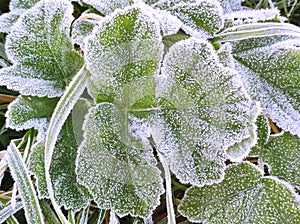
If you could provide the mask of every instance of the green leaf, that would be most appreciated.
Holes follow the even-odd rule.
[[[181,182],[201,186],[218,182],[223,178],[225,168],[226,152],[227,148],[246,138],[250,138],[251,134],[248,126],[254,122],[250,111],[252,107],[249,97],[246,93],[238,76],[235,71],[220,64],[216,53],[211,44],[206,41],[193,38],[178,42],[172,46],[165,58],[163,64],[162,73],[158,80],[157,95],[161,97],[161,105],[162,111],[154,125],[152,134],[158,148],[167,159],[172,171]],[[162,102],[165,98],[166,103]]]
[[[235,68],[239,73],[246,89],[253,99],[261,103],[262,113],[270,117],[278,126],[284,130],[289,131],[293,134],[300,136],[300,92],[298,83],[300,83],[300,75],[299,71],[300,63],[300,52],[299,47],[300,39],[284,40],[285,38],[276,36],[271,38],[262,38],[250,39],[246,41],[237,41],[233,46],[233,55],[235,59]]]
[[[169,12],[178,18],[182,21],[183,25],[182,29],[187,33],[199,38],[210,37],[223,27],[224,23],[223,12],[219,2],[213,0],[207,1],[209,0],[205,0],[195,1],[197,0],[189,1],[186,0],[182,1],[177,0],[175,1],[161,1],[156,4],[155,3],[155,7],[165,10]]]
[[[120,105],[129,107],[133,105],[137,100],[142,98],[146,95],[154,95],[154,75],[158,73],[163,51],[162,38],[160,34],[159,26],[148,11],[137,6],[134,6],[122,11],[120,10],[111,17],[105,17],[105,20],[94,30],[93,35],[88,38],[85,50],[85,60],[88,68],[92,76],[89,85],[89,94],[94,97],[97,103],[102,102],[113,102]]]
[[[135,216],[148,217],[159,203],[160,196],[163,192],[162,179],[160,176],[160,172],[156,166],[156,161],[152,153],[152,149],[150,145],[146,145],[140,140],[129,135],[130,130],[127,124],[127,113],[119,109],[115,105],[108,103],[101,103],[95,107],[91,108],[84,124],[84,140],[80,146],[76,163],[76,170],[78,181],[87,188],[100,208],[115,211],[120,217],[129,214]]]
[[[42,212],[47,223],[56,224],[60,224],[60,223],[53,210],[51,207],[51,205],[45,200],[40,200],[40,204],[41,206]]]
[[[255,151],[261,159],[263,163],[267,164],[269,167],[270,174],[275,176],[281,179],[289,182],[296,187],[300,187],[300,179],[299,175],[300,171],[300,140],[298,136],[294,136],[287,132],[279,136],[275,135],[271,136],[268,142],[261,146],[257,146]]]
[[[40,136],[44,135],[45,131],[48,126],[51,116],[58,101],[58,98],[50,98],[44,97],[40,98],[38,97],[24,96],[20,96],[8,106],[8,110],[6,113],[7,121],[7,127],[18,130],[21,130],[33,128],[37,129],[44,134],[40,134]]]
[[[10,11],[9,13],[4,13],[4,14],[0,16],[0,32],[7,33],[9,33],[16,22],[21,15],[28,9],[29,9],[36,4],[39,0],[11,0],[9,5]]]
[[[117,9],[122,9],[127,6],[132,5],[134,1],[132,0],[113,0],[109,1],[103,0],[81,0],[85,3],[89,5],[90,5],[101,13],[105,15],[107,15],[111,13]]]
[[[43,217],[37,196],[32,182],[30,178],[29,171],[26,166],[24,162],[18,149],[12,141],[8,148],[7,153],[7,157],[8,165],[11,171],[11,173],[18,187],[19,192],[24,206],[25,214],[26,219],[28,223],[44,223]]]
[[[63,206],[67,209],[71,209],[77,211],[87,206],[90,197],[86,189],[76,182],[75,165],[75,160],[76,158],[78,145],[74,134],[71,117],[69,117],[59,134],[58,139],[56,143],[51,165],[50,169],[50,173],[53,186],[55,199],[59,206]],[[30,169],[37,177],[39,197],[42,198],[49,196],[46,181],[45,174],[44,151],[44,145],[40,143],[34,147],[30,156]]]
[[[214,223],[212,224],[221,223],[300,223],[300,215],[299,196],[286,184],[273,177],[263,177],[261,172],[255,167],[249,163],[243,163],[239,165],[234,165],[227,169],[224,181],[218,184],[207,186],[201,188],[197,187],[192,187],[187,190],[181,204],[179,206],[179,212],[193,222]]]
[[[73,23],[72,34],[71,33],[72,38],[72,42],[81,46],[82,50],[84,47],[84,40],[90,35],[92,35],[93,30],[95,26],[99,23],[100,17],[101,19],[103,18],[94,14],[85,14],[80,17]]]
[[[33,7],[25,12],[13,27],[10,33],[7,37],[6,48],[6,52],[9,59],[13,62],[13,66],[6,68],[0,69],[0,84],[5,85],[10,89],[18,91],[24,95],[30,95],[42,97],[46,96],[51,97],[56,97],[61,95],[66,87],[83,63],[81,58],[74,50],[69,36],[71,23],[73,20],[72,14],[73,10],[72,4],[66,0],[53,0],[45,1],[39,2]]]
[[[250,114],[250,122],[248,122],[248,130],[250,134],[251,135],[247,138],[246,138],[241,141],[236,143],[232,146],[229,147],[226,152],[228,157],[231,161],[236,162],[242,161],[245,157],[247,157],[250,152],[251,148],[257,143],[257,127],[255,124],[257,118],[261,111],[261,109],[259,105],[255,105],[252,109],[251,113]]]

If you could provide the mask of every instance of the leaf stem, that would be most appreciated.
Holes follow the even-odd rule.
[[[75,76],[66,90],[64,94],[60,99],[52,115],[46,136],[45,149],[45,175],[49,196],[54,209],[58,216],[60,220],[63,224],[71,224],[66,218],[60,209],[59,205],[55,201],[50,174],[50,168],[52,157],[57,139],[61,129],[71,111],[81,94],[82,94],[89,79],[89,73],[86,69],[85,64]]]

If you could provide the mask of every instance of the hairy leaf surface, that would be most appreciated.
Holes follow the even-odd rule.
[[[60,96],[64,90],[66,86],[82,65],[82,60],[78,54],[73,49],[69,36],[71,23],[73,19],[72,14],[73,8],[70,2],[66,0],[51,0],[47,1],[40,1],[33,7],[25,12],[13,27],[7,38],[6,47],[6,52],[9,59],[13,62],[13,66],[6,68],[0,70],[0,84],[5,85],[9,88],[18,91],[24,95],[30,95],[42,97],[46,96],[51,97]]]
[[[241,164],[232,166],[226,170],[225,178],[223,182],[211,186],[207,186],[200,188],[196,187],[192,187],[187,190],[183,200],[179,208],[180,213],[193,222],[210,223],[214,224],[221,223],[300,223],[300,215],[299,196],[287,185],[275,178],[269,177],[263,177],[259,170],[249,163],[243,163]]]
[[[159,198],[163,191],[162,180],[160,176],[160,172],[156,166],[156,161],[152,153],[152,149],[148,143],[148,146],[144,145],[142,141],[133,137],[128,133],[127,118],[127,113],[119,109],[115,105],[108,103],[102,103],[90,109],[87,119],[84,125],[84,140],[80,146],[76,164],[76,170],[78,181],[87,188],[100,208],[105,209],[110,209],[116,212],[121,216],[128,214],[135,216],[148,217],[159,203]]]

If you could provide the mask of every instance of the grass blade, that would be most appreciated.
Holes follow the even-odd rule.
[[[15,208],[11,205],[12,204],[8,205],[0,211],[0,223],[4,223],[6,219],[7,219],[18,211],[23,208],[23,203],[21,201],[17,201],[19,202],[16,202]]]
[[[26,219],[28,223],[44,223],[43,218],[42,212],[40,207],[36,192],[30,178],[28,170],[24,162],[18,149],[12,141],[8,148],[7,153],[7,157],[8,165],[11,171],[12,176],[17,184],[22,201],[24,206],[25,214]]]

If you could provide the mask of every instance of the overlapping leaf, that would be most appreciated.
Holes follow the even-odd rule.
[[[12,129],[21,130],[33,128],[39,130],[39,139],[42,140],[45,136],[45,132],[48,126],[51,116],[58,101],[58,98],[50,98],[44,97],[40,98],[38,97],[24,96],[20,96],[8,106],[8,110],[6,114],[7,120],[7,126]]]
[[[278,136],[271,136],[268,142],[253,149],[255,155],[256,155],[261,159],[263,163],[267,164],[269,167],[271,175],[273,175],[281,179],[289,182],[296,187],[300,187],[300,179],[299,175],[300,169],[300,140],[298,136],[294,136],[287,132]]]
[[[76,179],[75,168],[75,161],[77,154],[78,145],[77,141],[79,140],[75,138],[71,115],[63,127],[60,133],[58,140],[56,144],[54,153],[50,169],[50,174],[52,178],[53,182],[53,187],[56,201],[60,206],[64,205],[66,209],[70,209],[77,211],[82,208],[86,207],[89,201],[90,197],[86,189],[77,183]],[[30,157],[30,170],[35,173],[37,179],[39,194],[40,198],[48,197],[48,191],[44,171],[45,173],[44,164],[44,147],[43,143],[38,143],[34,148],[32,153]]]
[[[211,223],[213,224],[218,223],[300,223],[300,215],[299,196],[288,186],[275,178],[269,177],[262,177],[262,173],[252,165],[248,163],[241,163],[243,164],[231,166],[226,172],[225,178],[222,183],[200,188],[196,187],[192,187],[187,190],[183,200],[178,210],[192,222]]]
[[[235,59],[236,68],[239,73],[248,92],[254,100],[260,101],[262,108],[262,112],[267,115],[281,128],[299,136],[300,136],[300,92],[299,88],[300,78],[300,74],[299,70],[300,64],[300,52],[299,47],[300,39],[288,40],[283,40],[288,37],[273,36],[275,37],[258,38],[241,41],[233,45],[233,55]]]
[[[121,216],[128,214],[135,216],[148,217],[159,203],[160,194],[163,192],[162,183],[162,179],[160,176],[160,172],[156,166],[156,161],[152,153],[152,149],[149,144],[145,146],[142,141],[131,136],[128,132],[128,114],[110,103],[102,103],[91,109],[84,125],[84,140],[79,148],[79,152],[76,164],[76,171],[79,183],[87,187],[89,191],[100,208],[105,209],[111,209],[116,212]]]
[[[223,12],[219,2],[213,0],[207,1],[209,0],[178,1],[180,0],[173,1],[163,0],[153,5],[156,7],[167,11],[181,20],[183,24],[182,29],[193,36],[202,37],[212,36],[216,32],[223,27],[224,20],[223,19]]]
[[[93,35],[88,38],[85,50],[85,59],[88,69],[91,73],[92,77],[89,86],[89,92],[96,100],[96,102],[109,101],[107,102],[119,101],[119,104],[130,106],[134,104],[138,99],[148,95],[154,95],[154,75],[159,71],[159,65],[163,52],[160,33],[159,26],[150,13],[142,9],[139,5],[135,7],[129,8],[125,11],[120,11],[111,17],[107,17],[99,26],[95,28]]]
[[[13,66],[6,68],[0,70],[0,84],[5,85],[9,88],[18,91],[22,94],[26,95],[55,97],[61,95],[66,86],[82,65],[82,61],[79,55],[74,51],[69,37],[70,27],[73,18],[72,16],[73,8],[70,2],[66,0],[53,0],[45,1],[39,2],[33,7],[25,12],[12,29],[7,38],[6,51],[9,59],[13,62]]]
[[[157,94],[161,96],[162,100],[162,112],[153,129],[153,134],[154,140],[158,144],[158,148],[167,158],[170,164],[171,169],[182,183],[189,183],[200,186],[213,183],[221,180],[224,173],[225,165],[225,150],[230,146],[246,138],[250,138],[251,135],[247,126],[253,122],[250,115],[251,105],[250,100],[244,89],[238,76],[234,70],[225,67],[218,62],[217,54],[208,42],[193,38],[178,42],[171,47],[163,62],[162,75],[159,76],[158,81]],[[167,103],[164,103],[164,98]]]
[[[134,1],[132,0],[113,0],[109,1],[101,0],[81,0],[85,3],[90,5],[104,15],[107,15],[113,12],[117,9],[122,9],[127,6],[132,5]]]

